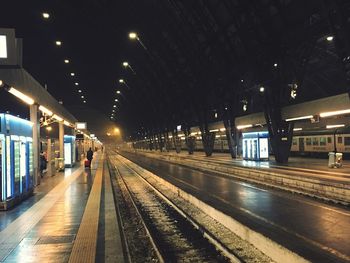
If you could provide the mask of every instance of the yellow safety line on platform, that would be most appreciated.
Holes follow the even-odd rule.
[[[102,156],[101,160],[98,167],[94,181],[87,203],[79,229],[73,247],[69,260],[69,262],[85,262],[83,263],[91,262],[95,262],[96,253],[96,249],[98,234],[98,228],[100,209],[101,192],[102,184],[103,168],[103,164],[104,156]]]

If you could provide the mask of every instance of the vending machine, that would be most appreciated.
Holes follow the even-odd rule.
[[[242,133],[243,139],[243,159],[248,160],[256,160],[254,161],[268,160],[269,158],[269,143],[268,139],[269,135],[267,131],[260,131],[256,132],[252,132]]]
[[[75,136],[69,135],[64,135],[64,162],[66,167],[73,167],[76,161],[76,149]]]
[[[17,202],[21,200],[32,193],[33,189],[33,162],[32,139],[32,122],[7,114],[0,114],[0,155],[1,161],[0,174],[1,178],[0,191],[1,191],[0,198],[0,209],[6,209]]]

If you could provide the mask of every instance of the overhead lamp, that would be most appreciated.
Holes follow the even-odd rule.
[[[118,94],[122,93],[118,90],[115,92]]]
[[[3,87],[4,84],[2,80],[0,80],[0,87]],[[118,93],[118,92],[117,91],[117,93]]]
[[[62,42],[60,41],[55,41],[56,46],[61,46],[62,44]]]
[[[123,79],[119,79],[119,83],[124,83],[124,80]]]
[[[52,116],[53,114],[54,113],[45,107],[41,105],[39,107],[40,112],[41,111],[47,115]]]
[[[336,128],[340,128],[345,126],[345,124],[339,124],[335,125],[327,125],[326,128],[329,129]]]
[[[254,126],[251,124],[247,124],[249,125],[238,125],[237,128],[239,130],[247,128],[250,128]]]
[[[327,35],[326,40],[330,42],[331,41],[332,41],[334,37],[332,36],[328,36]]]
[[[138,37],[137,33],[133,32],[130,32],[129,34],[129,38],[132,39],[137,39]]]
[[[113,100],[116,102],[118,102],[118,99]]]
[[[276,63],[275,62],[273,66],[276,67],[279,65]]]
[[[86,100],[84,100],[83,103],[86,103]]]
[[[51,126],[47,126],[46,129],[47,131],[51,131],[52,129],[52,127]]]
[[[113,112],[115,112],[114,108],[112,111]]]
[[[78,92],[81,93],[83,91],[79,89]]]
[[[42,16],[44,19],[49,19],[50,17],[49,13],[45,12],[44,13],[43,11]]]
[[[242,78],[241,80],[242,84],[244,81]]]
[[[129,63],[125,61],[126,62],[124,62],[121,64],[125,67],[128,67],[129,65]]]
[[[308,116],[303,116],[297,117],[286,119],[287,122],[299,120],[312,119],[313,117],[313,115],[306,115]]]
[[[345,109],[343,110],[333,111],[320,113],[320,117],[328,117],[338,115],[346,114],[350,113],[350,109]]]
[[[301,128],[294,128],[293,131],[300,131],[304,129]]]
[[[56,119],[58,121],[63,121],[63,118],[55,114],[54,113],[53,118]]]
[[[34,100],[30,97],[24,94],[16,89],[12,87],[7,91],[23,101],[29,105],[30,105],[34,104]]]
[[[84,98],[83,94],[82,96],[81,94],[81,98]]]
[[[70,74],[72,77],[75,76],[75,73],[71,72]]]
[[[65,64],[69,64],[71,62],[67,59],[65,59],[64,62]]]
[[[262,94],[265,90],[265,89],[262,85],[259,89],[259,90]]]
[[[113,108],[116,108],[116,105],[113,105]]]
[[[71,126],[71,124],[67,121],[65,120],[63,121],[64,125],[69,126]]]
[[[80,84],[77,82],[75,82],[75,85],[78,86]]]

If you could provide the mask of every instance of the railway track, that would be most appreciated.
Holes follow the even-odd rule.
[[[126,242],[130,254],[129,259],[133,262],[242,262],[238,257],[220,246],[220,241],[207,233],[183,211],[145,179],[144,179],[141,174],[115,155],[111,161],[113,167],[117,175],[115,179],[118,184],[119,190],[119,197],[116,201],[130,211],[124,211],[124,217],[122,221],[130,225],[132,220],[135,229],[139,236],[132,240],[133,235],[129,233],[129,237]],[[140,241],[135,244],[135,240],[140,239]],[[136,248],[141,251],[132,251]],[[124,236],[128,236],[127,232]]]

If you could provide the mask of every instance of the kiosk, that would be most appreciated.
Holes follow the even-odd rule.
[[[76,151],[75,140],[75,136],[69,135],[64,135],[64,163],[66,167],[73,167],[76,161]]]
[[[32,194],[33,190],[33,176],[34,172],[33,165],[32,130],[32,122],[7,114],[0,114],[0,174],[1,178],[0,183],[0,210],[6,210],[26,197]]]
[[[260,131],[258,132],[252,132],[242,133],[243,139],[243,159],[248,160],[254,160],[258,161],[263,160],[268,160],[269,158],[269,144],[268,139],[269,135],[267,131]]]

